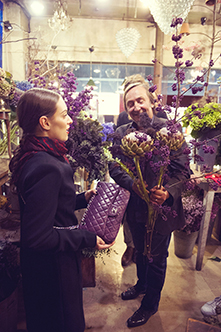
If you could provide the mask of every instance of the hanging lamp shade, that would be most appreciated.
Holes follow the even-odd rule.
[[[181,27],[180,34],[183,35],[189,35],[190,34],[189,23],[185,22],[184,22]]]
[[[216,0],[206,0],[205,3],[205,4],[209,6],[213,6],[214,5]]]
[[[88,86],[92,86],[95,87],[96,85],[92,78],[90,78],[86,85]]]

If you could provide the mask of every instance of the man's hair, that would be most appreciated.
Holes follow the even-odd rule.
[[[154,94],[149,91],[149,85],[147,81],[139,74],[135,74],[126,78],[124,84],[124,96],[123,94],[124,106],[124,107],[127,112],[126,101],[126,96],[129,91],[133,88],[137,86],[141,86],[145,88],[146,92],[147,95],[150,100],[151,104],[153,104],[154,105],[156,101],[156,96],[154,96]],[[154,112],[154,107],[153,110]]]

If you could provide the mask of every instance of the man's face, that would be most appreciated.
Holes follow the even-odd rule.
[[[140,120],[140,114],[143,113],[147,113],[147,114],[152,120],[153,116],[153,112],[150,101],[145,89],[143,86],[136,86],[131,89],[130,89],[126,95],[125,99],[127,111],[132,120],[138,124]]]

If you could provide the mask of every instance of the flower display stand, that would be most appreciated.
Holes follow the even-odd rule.
[[[198,235],[199,231],[193,232],[189,234],[183,231],[178,231],[176,230],[173,232],[174,236],[174,244],[175,254],[177,257],[186,259],[191,257]]]

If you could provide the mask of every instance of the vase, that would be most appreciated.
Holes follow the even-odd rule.
[[[207,170],[208,172],[212,172],[216,157],[216,155],[219,143],[219,137],[217,141],[218,142],[216,142],[211,139],[221,134],[221,131],[217,129],[211,129],[211,130],[204,133],[199,137],[198,141],[201,142],[205,140],[209,140],[208,143],[209,146],[213,146],[215,151],[213,154],[209,153],[205,153],[201,145],[197,152],[197,154],[201,157],[202,157],[204,161],[197,161],[197,165],[198,165],[200,169],[198,170],[202,171],[203,165],[207,165]]]
[[[185,258],[190,258],[198,236],[199,231],[193,232],[189,234],[185,233],[187,232],[175,230],[173,233],[174,235],[174,246],[175,254],[177,257],[187,259]]]

